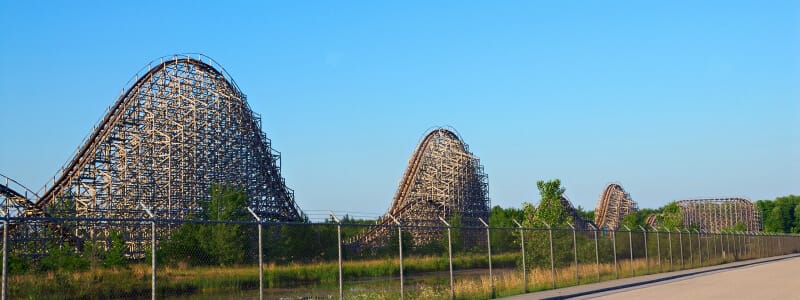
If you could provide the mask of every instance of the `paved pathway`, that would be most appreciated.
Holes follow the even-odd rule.
[[[509,297],[504,299],[513,300],[544,299],[646,299],[650,300],[669,299],[800,299],[800,254],[732,263],[710,267],[629,278]]]

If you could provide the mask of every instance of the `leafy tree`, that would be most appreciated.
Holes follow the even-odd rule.
[[[125,252],[126,246],[121,233],[116,231],[110,233],[109,238],[110,242],[110,246],[105,256],[103,261],[103,265],[107,267],[119,267],[124,266],[127,262],[125,256]]]
[[[166,262],[171,264],[184,263],[191,265],[202,265],[211,263],[213,259],[204,247],[197,247],[200,245],[201,231],[200,227],[204,226],[203,224],[193,223],[185,223],[172,232],[169,240],[159,244],[159,255],[156,256],[161,258]],[[148,259],[151,256],[147,255]]]
[[[200,233],[203,238],[199,238],[200,245],[213,259],[215,263],[222,265],[230,265],[244,262],[248,247],[248,231],[252,232],[252,226],[245,227],[241,224],[229,223],[218,223],[200,227]],[[213,185],[211,191],[211,200],[201,204],[206,219],[220,221],[242,221],[250,219],[246,210],[247,204],[247,196],[243,191],[218,185]]]
[[[515,251],[519,249],[518,236],[518,231],[511,229],[497,229],[491,231],[491,242],[493,253],[501,253],[509,251]],[[494,206],[491,211],[491,215],[489,219],[489,225],[492,227],[498,227],[513,228],[517,227],[513,220],[521,220],[523,216],[523,211],[516,208],[503,208],[499,206]]]
[[[792,232],[795,233],[800,233],[800,204],[797,204],[795,207],[794,212],[795,220],[794,225]]]
[[[658,221],[659,225],[667,228],[674,229],[683,227],[683,212],[677,204],[677,202],[671,202],[660,209],[662,213]]]
[[[541,195],[541,199],[538,208],[527,202],[522,203],[524,217],[523,226],[528,227],[536,227],[540,228],[544,227],[546,223],[554,228],[560,227],[564,227],[573,222],[572,217],[563,207],[562,200],[565,189],[561,187],[560,180],[556,179],[549,181],[537,181],[537,187]],[[528,266],[544,267],[549,265],[550,257],[550,236],[551,232],[546,230],[538,230],[530,232],[526,232],[526,249],[530,249],[530,254],[525,257]],[[571,246],[573,236],[565,231],[553,230],[552,232],[554,249],[567,249]],[[554,251],[554,260],[559,264],[563,264],[570,261],[570,251]]]
[[[779,206],[774,206],[764,220],[764,231],[769,232],[784,232],[784,224],[783,215]]]
[[[594,221],[594,214],[595,216],[594,210],[592,210],[586,211],[582,206],[578,205],[576,209],[577,214],[584,220],[589,221]]]
[[[763,219],[764,231],[769,232],[787,233],[794,232],[800,232],[800,211],[798,211],[797,206],[800,205],[800,196],[792,195],[780,197],[773,200],[758,200],[756,204],[761,213]]]
[[[632,229],[636,229],[640,226],[646,227],[647,217],[652,214],[657,213],[657,210],[652,209],[648,209],[640,209],[625,216],[623,218],[620,225],[625,225]]]
[[[721,229],[724,231],[729,231],[742,232],[747,231],[747,224],[743,222],[739,221],[740,222],[736,222],[733,226],[728,226]]]
[[[450,217],[448,221],[451,227],[452,252],[459,252],[465,249],[462,229],[459,227],[463,226],[461,215],[457,213],[453,213]],[[447,233],[445,232],[442,237],[441,242],[441,248],[446,250],[448,247]],[[443,253],[446,255],[446,251]]]
[[[541,197],[540,203],[538,207],[532,215],[526,215],[529,225],[535,225],[542,226],[546,223],[552,226],[564,226],[573,222],[572,217],[565,209],[562,203],[562,200],[565,189],[561,187],[561,183],[559,179],[548,181],[538,181],[537,184]]]
[[[170,240],[162,244],[160,248],[163,257],[169,262],[183,262],[195,265],[202,264],[235,265],[245,262],[248,247],[251,243],[250,237],[254,236],[253,231],[253,226],[245,226],[241,224],[220,222],[211,224],[203,223],[185,223],[172,233]],[[212,185],[210,200],[201,203],[202,212],[199,217],[203,220],[224,221],[241,221],[250,219],[246,211],[247,197],[243,191],[230,187],[218,185]]]
[[[48,248],[48,255],[42,258],[40,262],[40,266],[43,270],[78,271],[89,269],[90,264],[89,260],[85,258],[79,253],[75,251],[72,247],[65,243],[63,244],[51,244]]]
[[[397,232],[397,228],[391,228],[390,233],[388,239],[388,244],[385,248],[385,255],[390,256],[396,256],[398,252],[399,245],[399,241]],[[409,255],[414,247],[414,243],[413,238],[411,234],[408,230],[402,230],[402,239],[403,251],[404,255]]]

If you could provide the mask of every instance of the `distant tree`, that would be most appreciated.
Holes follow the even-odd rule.
[[[784,232],[784,224],[783,215],[779,206],[774,206],[764,220],[764,232]]]
[[[246,226],[235,223],[185,223],[172,232],[170,240],[160,244],[161,257],[172,263],[182,262],[191,264],[220,265],[231,265],[245,263],[247,258],[247,250],[251,243],[250,239],[254,234],[253,226]],[[241,221],[250,219],[246,210],[247,196],[243,191],[235,188],[214,184],[211,188],[211,198],[207,201],[201,202],[202,213],[198,217],[203,220],[224,221]]]
[[[398,252],[399,244],[398,234],[396,228],[391,228],[389,232],[387,247],[385,247],[385,253],[381,253],[387,256],[396,256]],[[414,243],[413,238],[411,234],[407,229],[402,232],[402,237],[403,251],[404,255],[409,255],[414,247]]]
[[[725,231],[731,231],[742,232],[747,231],[747,224],[743,222],[739,221],[740,222],[736,222],[733,226],[729,226],[722,229]]]
[[[559,179],[555,179],[550,181],[538,181],[537,186],[541,196],[541,200],[538,207],[532,215],[526,213],[526,220],[530,226],[540,226],[545,225],[544,221],[551,226],[565,226],[573,222],[572,217],[566,210],[562,204],[562,200],[565,189],[561,187],[561,183]]]
[[[645,227],[646,225],[647,218],[649,215],[657,213],[657,210],[644,208],[645,209],[640,209],[625,216],[620,224],[627,226],[632,229],[638,229],[639,225]]]
[[[770,232],[767,227],[767,220],[774,207],[774,202],[770,200],[758,200],[755,204],[760,213],[763,229],[763,231],[768,232]]]
[[[64,244],[56,244],[54,243],[49,245],[47,252],[47,256],[45,256],[39,261],[42,270],[63,271],[80,271],[88,269],[90,265],[90,261],[65,242]]]
[[[218,223],[200,227],[200,233],[203,238],[199,238],[200,245],[214,260],[215,264],[226,265],[244,263],[249,244],[248,231],[252,233],[252,226],[246,227],[242,224],[228,223],[230,224]],[[211,200],[201,204],[205,219],[220,221],[242,221],[251,219],[246,210],[247,204],[247,196],[242,190],[214,184],[211,189]]]
[[[454,212],[449,218],[448,222],[452,228],[451,229],[452,251],[457,252],[461,251],[465,249],[465,242],[463,238],[463,230],[459,227],[463,226],[461,215]],[[448,247],[448,242],[446,233],[442,235],[441,243],[441,248],[446,250]]]
[[[565,191],[561,186],[560,180],[556,179],[548,181],[537,181],[537,187],[541,195],[541,199],[538,207],[526,202],[522,203],[524,218],[523,226],[528,227],[536,227],[541,228],[545,227],[545,223],[553,227],[565,227],[573,222],[572,216],[565,210],[561,200]],[[526,232],[526,249],[530,249],[530,255],[526,255],[525,259],[529,266],[546,267],[549,263],[550,252],[549,241],[551,232],[542,230]],[[565,234],[567,231],[559,231],[553,230],[553,242],[554,248],[561,249],[566,249],[571,246],[572,238],[571,234]],[[561,264],[569,262],[569,251],[556,251],[554,254],[554,260]]]
[[[794,213],[795,219],[794,226],[792,232],[795,233],[800,233],[800,204],[798,204],[795,206]]]
[[[513,229],[499,229],[491,231],[491,243],[493,252],[500,253],[513,250],[515,251],[518,249],[519,245],[517,241],[518,237],[518,231]],[[500,227],[513,228],[517,227],[513,220],[522,220],[523,214],[522,210],[515,208],[503,208],[499,206],[494,206],[491,211],[491,215],[489,219],[489,225],[492,227]]]
[[[127,262],[125,255],[126,246],[123,237],[122,233],[115,231],[110,233],[109,238],[110,242],[110,246],[105,256],[103,261],[103,265],[107,267],[119,267],[124,266]]]
[[[590,210],[586,211],[583,207],[579,205],[576,209],[577,214],[583,219],[587,221],[594,221],[594,210]]]
[[[680,208],[677,203],[673,201],[659,209],[661,211],[661,215],[658,220],[658,225],[671,229],[678,229],[683,228],[683,212]]]
[[[626,226],[629,228],[633,228],[631,229],[638,227],[636,226],[641,224],[641,223],[636,213],[630,213],[632,214],[625,215],[621,221],[620,224],[620,228],[625,228],[622,226]]]

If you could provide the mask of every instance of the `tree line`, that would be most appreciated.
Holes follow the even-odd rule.
[[[210,199],[201,203],[202,210],[189,219],[211,222],[186,222],[172,228],[169,239],[158,241],[156,257],[162,263],[170,265],[210,265],[227,266],[253,263],[257,261],[257,227],[237,222],[249,222],[253,219],[246,210],[247,196],[242,190],[231,187],[213,185]],[[561,202],[565,190],[559,179],[538,182],[537,187],[541,197],[538,206],[524,201],[521,208],[493,206],[488,223],[493,229],[490,237],[493,254],[520,250],[520,233],[514,220],[529,228],[543,228],[547,226],[566,228],[574,221]],[[332,220],[327,220],[322,224],[312,224],[307,221],[303,223],[288,225],[264,224],[263,247],[265,260],[273,264],[316,262],[336,259],[338,255],[337,228]],[[49,243],[47,255],[36,261],[12,254],[9,267],[16,273],[26,270],[80,270],[98,266],[111,267],[125,267],[128,263],[138,261],[126,252],[125,236],[119,232],[111,232],[105,240],[86,240],[79,249],[65,244]],[[764,229],[768,232],[800,233],[800,196],[791,195],[770,200],[756,201],[764,219]],[[668,228],[683,228],[681,210],[673,202],[656,209],[641,209],[624,217],[621,223],[631,228],[646,226],[647,217],[652,214],[659,216],[659,225]],[[426,245],[415,245],[409,229],[403,231],[404,255],[447,255],[447,236]],[[526,247],[532,254],[527,258],[531,265],[545,261],[549,253],[547,230],[526,231]],[[397,231],[390,230],[384,246],[365,251],[344,247],[344,258],[375,257],[395,257],[398,244]],[[463,242],[464,229],[453,228],[453,248],[455,252],[486,252],[485,244],[467,248]],[[553,241],[556,246],[571,246],[572,236],[564,231],[554,231]],[[343,237],[354,237],[366,230],[368,226],[342,226]],[[341,223],[363,225],[374,224],[375,220],[360,220],[344,216]],[[592,221],[595,212],[585,210],[579,206],[577,212],[579,217]],[[449,221],[455,228],[461,224],[460,216],[454,214]],[[593,249],[578,249],[581,255],[591,256]],[[151,255],[147,254],[139,261],[147,261]],[[581,241],[590,237],[578,236]]]
[[[765,232],[782,233],[800,233],[800,196],[796,195],[787,195],[789,196],[778,197],[773,200],[758,200],[756,204],[761,213],[763,221],[763,227]]]

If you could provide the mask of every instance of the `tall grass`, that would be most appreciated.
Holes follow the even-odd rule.
[[[121,268],[106,269],[100,268],[71,273],[53,272],[13,275],[9,277],[9,293],[12,298],[51,299],[85,299],[138,298],[147,297],[150,292],[150,266],[145,264],[136,264]],[[158,269],[158,292],[159,296],[180,295],[239,295],[258,288],[258,266],[218,267],[190,267],[184,266],[165,266]],[[311,295],[324,297],[336,293],[338,277],[338,266],[336,261],[329,262],[285,265],[271,264],[265,265],[265,285],[268,293],[280,293],[288,296]],[[673,260],[674,265],[669,266],[669,260],[662,257],[661,266],[657,265],[657,257],[648,259],[620,259],[615,269],[614,263],[579,262],[578,269],[579,282],[575,282],[575,265],[556,268],[555,273],[556,288],[598,281],[598,267],[600,280],[607,280],[688,268],[700,266],[698,259],[694,257],[690,266],[688,258],[681,267],[677,259]],[[348,298],[363,299],[397,299],[400,295],[394,279],[399,275],[399,264],[397,258],[344,261],[343,276],[349,283]],[[446,299],[450,297],[449,277],[438,272],[449,270],[447,256],[407,257],[404,262],[404,273],[413,280],[407,280],[406,295],[410,298],[433,299]],[[499,269],[494,278],[495,295],[499,297],[523,293],[522,270],[516,266],[520,256],[517,252],[492,255],[493,268]],[[456,274],[455,293],[458,299],[485,299],[491,295],[488,275],[483,271]],[[550,268],[533,268],[527,271],[528,292],[553,288],[553,275]],[[458,270],[483,269],[488,268],[488,259],[485,254],[459,254],[454,259],[454,268]],[[720,264],[730,261],[730,255],[728,259],[703,257],[703,266]],[[361,283],[352,281],[361,279],[389,278],[375,283]]]

